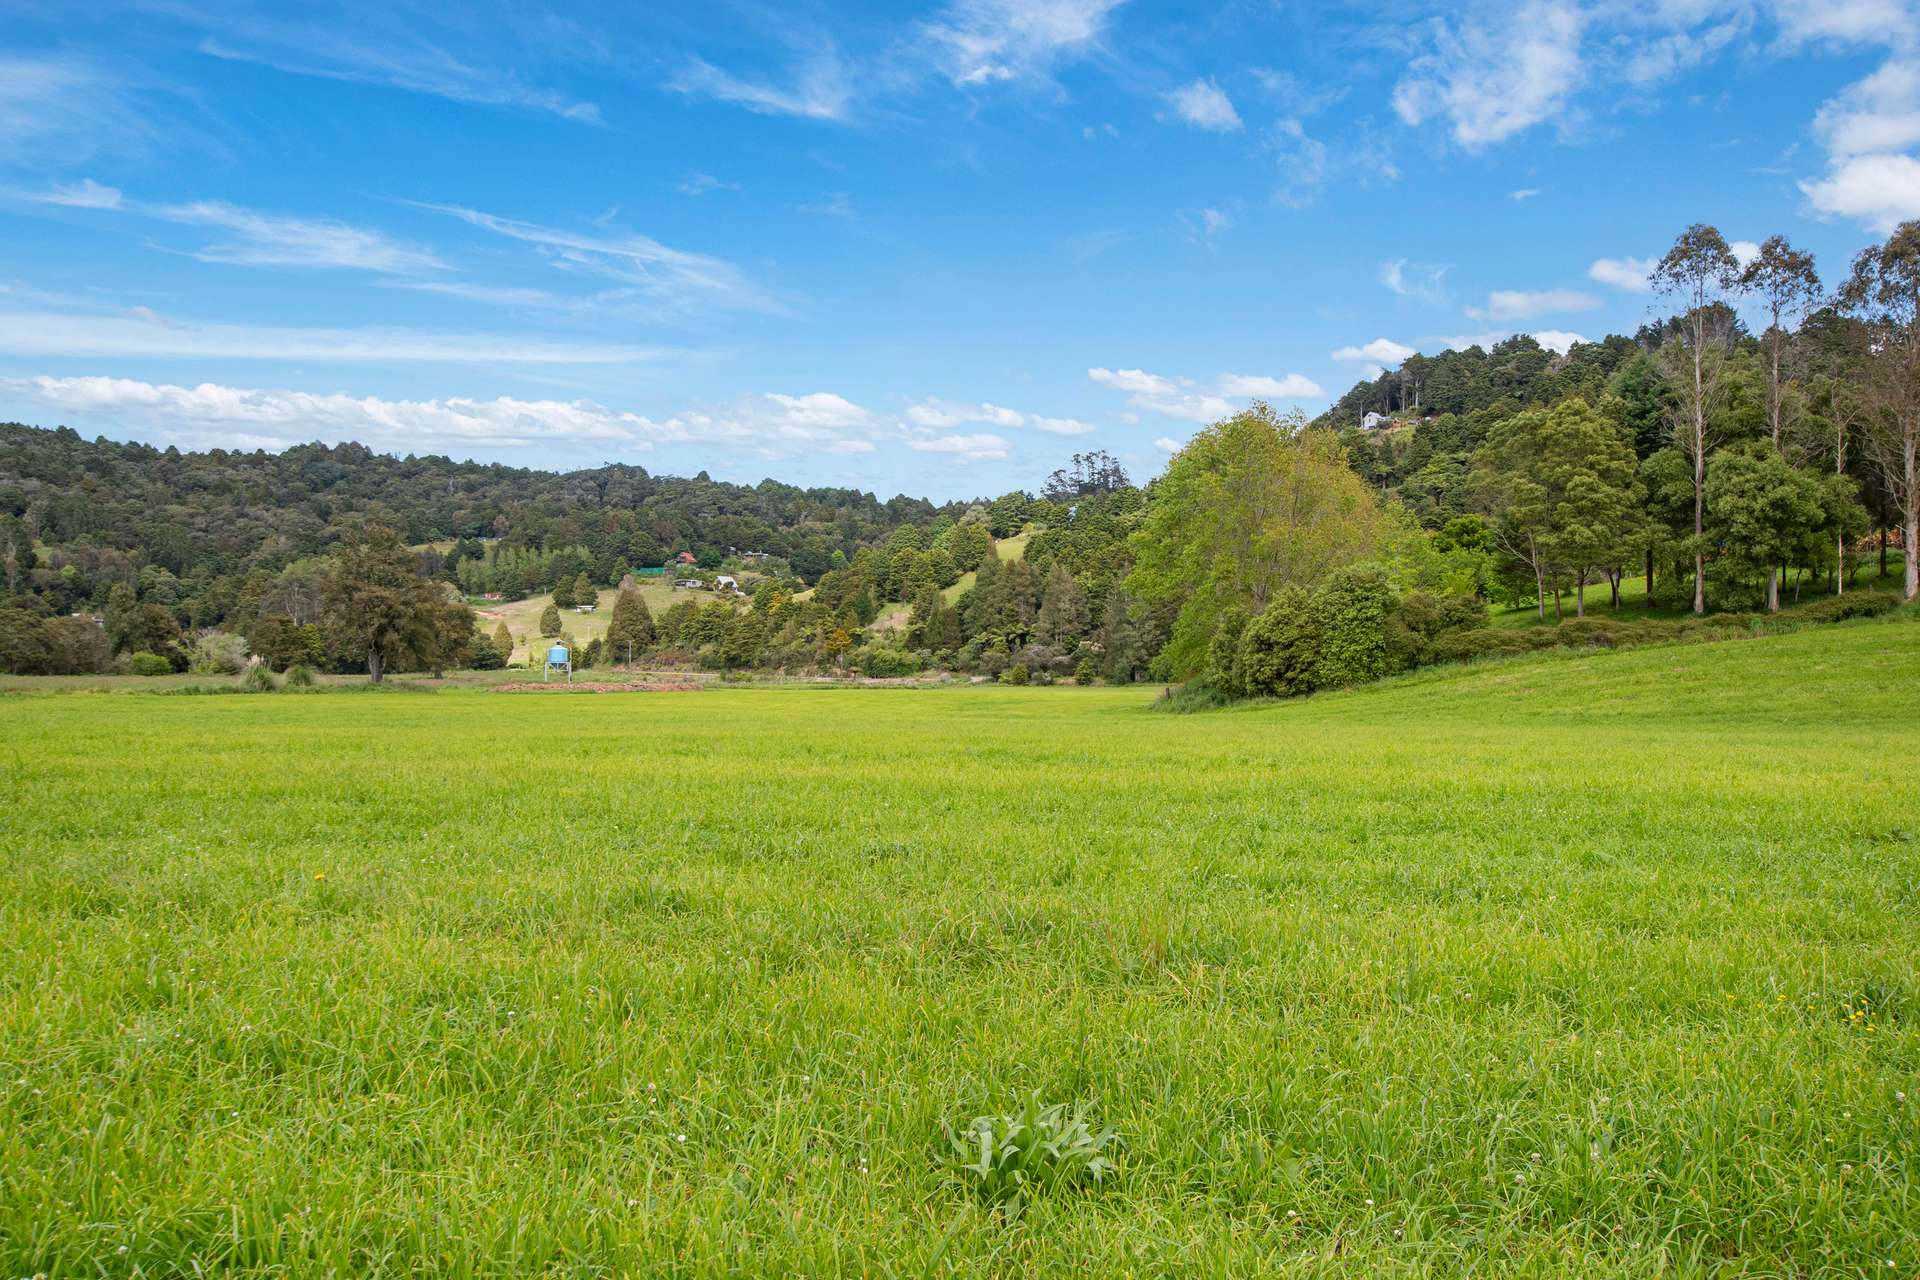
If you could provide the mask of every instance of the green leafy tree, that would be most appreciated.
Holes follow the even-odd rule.
[[[1842,306],[1865,326],[1866,338],[1857,376],[1857,393],[1864,406],[1862,433],[1879,481],[1900,515],[1904,550],[1904,595],[1911,600],[1920,594],[1920,219],[1899,224],[1884,243],[1860,251],[1839,294]]]
[[[541,636],[550,638],[560,635],[562,628],[562,623],[557,603],[549,603],[539,615],[538,626]]]
[[[586,573],[582,572],[575,577],[571,585],[571,594],[575,606],[596,605],[598,594]]]
[[[1721,558],[1730,573],[1748,579],[1766,580],[1765,607],[1769,613],[1778,610],[1777,570],[1804,549],[1809,531],[1819,531],[1826,515],[1822,486],[1816,478],[1789,465],[1766,441],[1753,441],[1716,452],[1708,473],[1706,497],[1708,511],[1724,549]]]
[[[1577,608],[1584,614],[1584,585],[1603,567],[1620,564],[1632,550],[1639,525],[1639,490],[1633,453],[1611,423],[1577,397],[1548,410],[1526,410],[1496,425],[1476,458],[1476,483],[1497,543],[1534,575],[1538,616],[1543,617],[1547,582],[1572,579],[1578,589]]]
[[[503,664],[511,660],[515,645],[512,634],[504,621],[499,621],[492,635],[493,646],[500,656]]]
[[[1218,618],[1231,606],[1259,613],[1278,589],[1289,584],[1312,585],[1342,565],[1372,557],[1386,521],[1373,494],[1349,466],[1338,440],[1330,433],[1308,429],[1298,413],[1284,419],[1262,404],[1199,432],[1172,460],[1141,526],[1129,540],[1136,559],[1127,587],[1151,606],[1173,615],[1172,635],[1156,666],[1178,680],[1201,671]]]
[[[563,576],[555,584],[552,590],[552,603],[556,609],[572,609],[577,602],[574,592],[573,578]]]
[[[419,560],[386,526],[366,525],[354,530],[344,542],[327,586],[324,611],[337,648],[344,653],[364,654],[370,681],[380,683],[390,662],[405,655],[428,652],[436,642],[436,628],[443,624],[442,599],[439,585],[421,576]],[[471,614],[467,615],[466,632],[472,629]]]
[[[1288,585],[1277,591],[1260,614],[1248,623],[1240,635],[1236,658],[1240,690],[1245,696],[1266,697],[1294,696],[1312,691],[1318,682],[1320,643],[1316,617],[1309,592],[1299,585]]]

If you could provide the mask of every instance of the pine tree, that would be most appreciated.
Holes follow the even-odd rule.
[[[499,653],[503,662],[510,661],[514,647],[514,641],[512,635],[505,622],[501,621],[495,628],[492,638],[494,646]]]
[[[551,602],[542,612],[539,619],[539,626],[540,634],[544,637],[551,637],[559,635],[561,631],[561,620],[557,605]]]
[[[654,621],[644,599],[636,589],[623,588],[616,598],[607,635],[607,642],[612,661],[627,662],[653,645],[657,634]]]
[[[597,592],[591,583],[586,573],[582,572],[576,576],[572,584],[572,594],[575,606],[597,605]]]

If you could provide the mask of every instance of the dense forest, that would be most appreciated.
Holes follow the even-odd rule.
[[[619,594],[609,636],[582,659],[893,675],[935,667],[1015,680],[1160,678],[1203,683],[1232,695],[1300,692],[1514,644],[1487,631],[1488,605],[1528,604],[1539,622],[1578,624],[1595,589],[1617,606],[1628,577],[1639,579],[1647,609],[1704,618],[1843,596],[1866,563],[1884,577],[1893,556],[1914,596],[1920,412],[1920,223],[1861,253],[1836,288],[1822,283],[1813,260],[1776,236],[1742,263],[1712,227],[1689,227],[1651,278],[1670,318],[1555,355],[1529,337],[1409,359],[1356,386],[1312,423],[1258,406],[1203,430],[1144,488],[1105,453],[1080,454],[1031,492],[946,504],[842,490],[659,477],[626,465],[560,474],[310,444],[277,454],[160,450],[19,425],[0,426],[0,667],[16,672],[233,668],[247,660],[370,671],[500,665],[514,639],[476,628],[471,602],[555,595],[555,604],[662,573],[729,587],[652,614],[637,590]],[[996,542],[1024,533],[1024,555],[1001,555]]]

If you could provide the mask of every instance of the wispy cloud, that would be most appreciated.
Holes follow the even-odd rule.
[[[795,207],[797,212],[813,215],[851,219],[856,216],[852,198],[849,192],[840,191],[831,193],[816,201],[803,202]]]
[[[682,195],[697,197],[718,191],[738,192],[741,188],[738,182],[725,181],[703,171],[686,174],[675,187]]]
[[[937,18],[923,25],[920,33],[930,57],[953,86],[968,88],[1013,82],[1047,80],[1058,62],[1085,52],[1099,41],[1109,15],[1123,0],[953,0]]]
[[[0,311],[0,353],[47,357],[168,357],[390,364],[412,362],[472,365],[613,365],[656,360],[670,353],[658,349],[616,344],[561,341],[519,335],[377,327],[345,329],[246,325],[164,317],[141,308],[119,314],[86,314],[45,311]]]
[[[308,218],[249,209],[216,200],[171,204],[153,204],[130,199],[119,190],[88,178],[75,183],[54,185],[45,191],[17,193],[30,202],[63,207],[115,212],[180,225],[217,228],[228,236],[187,252],[209,263],[359,270],[378,274],[403,275],[441,269],[446,265],[429,250],[398,242],[385,234],[334,219]]]
[[[1450,269],[1448,265],[1415,263],[1403,258],[1388,260],[1380,264],[1378,275],[1381,284],[1397,295],[1435,302],[1443,300],[1445,296],[1444,280]]]
[[[666,82],[667,89],[689,96],[708,98],[737,105],[761,114],[790,116],[841,123],[854,118],[854,78],[836,50],[827,45],[807,54],[794,71],[791,83],[783,86],[738,76],[693,56]]]
[[[599,106],[570,95],[524,84],[510,68],[471,64],[449,50],[409,32],[391,29],[369,35],[362,25],[279,22],[250,19],[243,22],[222,21],[220,33],[202,40],[199,51],[211,57],[267,67],[287,74],[382,86],[470,104],[505,107],[553,115],[577,123],[595,125],[603,123]]]
[[[1508,193],[1510,199],[1516,202],[1524,202],[1537,197],[1543,193],[1540,188],[1523,188],[1513,190]]]
[[[83,59],[66,56],[39,57],[0,53],[0,164],[32,170],[66,170],[104,154],[137,154],[145,151],[157,137],[151,113],[135,101],[133,92],[122,79]]]
[[[473,226],[535,246],[557,267],[588,271],[619,280],[664,303],[679,307],[709,305],[777,311],[775,304],[761,294],[738,267],[719,258],[672,248],[640,233],[611,231],[589,233],[545,226],[459,206],[419,204],[424,208],[452,216]]]
[[[1200,79],[1169,92],[1166,96],[1178,117],[1192,127],[1213,132],[1233,132],[1243,128],[1243,121],[1225,92],[1212,79]]]

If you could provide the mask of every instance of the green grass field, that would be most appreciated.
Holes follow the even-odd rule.
[[[1913,1275],[1920,1266],[1920,976],[1920,624],[1908,618],[1743,641],[1438,668],[1354,692],[1212,714],[1164,715],[1136,689],[714,690],[691,694],[517,695],[479,692],[190,697],[89,694],[0,697],[0,874],[0,1275],[491,1275]],[[1090,1104],[1123,1138],[1119,1176],[1103,1189],[1044,1198],[1011,1223],[946,1179],[943,1130],[1027,1093]]]

